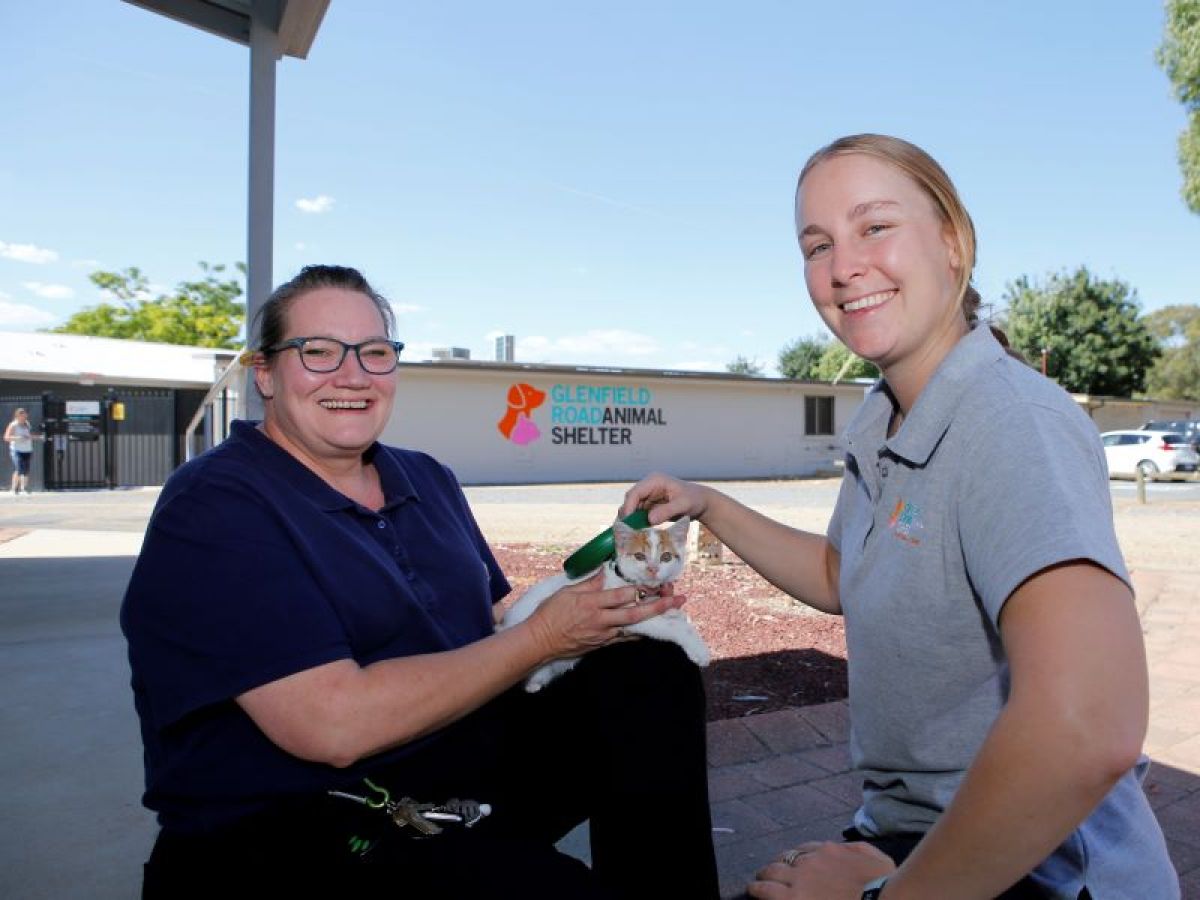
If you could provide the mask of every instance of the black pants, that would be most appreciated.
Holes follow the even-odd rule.
[[[870,838],[863,835],[853,827],[846,830],[843,836],[848,841],[864,841],[871,844],[886,854],[899,866],[913,851],[923,836],[922,834],[891,835],[878,838]],[[995,900],[1045,900],[1048,894],[1027,876],[998,896]],[[1091,896],[1085,887],[1079,895],[1078,900],[1090,900]]]
[[[619,644],[588,655],[571,671],[534,695],[516,688],[457,724],[422,751],[372,774],[372,780],[399,796],[437,803],[455,796],[490,803],[495,811],[476,826],[422,839],[396,827],[383,813],[328,795],[300,799],[202,837],[163,831],[145,868],[144,899],[173,898],[307,895],[319,889],[335,891],[334,896],[376,896],[457,900],[637,900],[670,897],[711,900],[719,897],[708,801],[703,688],[698,670],[674,644],[645,640]],[[554,843],[586,819],[590,822],[592,869],[554,849]]]

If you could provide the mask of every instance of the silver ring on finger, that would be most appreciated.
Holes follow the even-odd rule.
[[[793,848],[782,855],[781,860],[785,865],[794,866],[799,858],[804,855],[799,848]]]

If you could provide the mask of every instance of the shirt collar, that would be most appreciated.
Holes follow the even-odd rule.
[[[363,458],[365,462],[374,464],[379,476],[385,499],[385,508],[396,506],[409,500],[420,501],[420,497],[407,473],[394,453],[388,451],[383,445],[376,441],[364,453]]]
[[[259,430],[257,422],[239,421],[232,422],[232,433],[236,438],[244,441],[258,453],[263,454],[268,468],[285,475],[290,484],[311,502],[328,512],[356,506],[355,502],[329,485],[319,476]],[[376,441],[371,444],[363,454],[363,462],[375,464],[385,499],[384,508],[398,505],[410,499],[419,501],[420,498],[407,474],[393,454]]]
[[[886,432],[894,407],[892,399],[886,388],[884,381],[880,378],[867,392],[863,402],[852,418],[846,429],[845,438],[847,452],[858,460],[861,468],[879,451],[886,439]]]
[[[895,435],[887,439],[887,428],[896,407],[883,379],[874,385],[847,429],[847,447],[850,452],[878,451],[883,448],[914,465],[925,465],[948,428],[964,392],[969,386],[980,368],[1005,357],[1007,353],[986,325],[979,325],[963,336],[937,368]]]

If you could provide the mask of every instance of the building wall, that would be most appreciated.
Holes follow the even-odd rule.
[[[844,452],[837,435],[805,436],[805,396],[834,397],[834,429],[841,430],[863,398],[864,386],[809,384],[778,380],[659,375],[655,373],[575,371],[423,364],[402,367],[394,413],[381,439],[386,443],[424,450],[453,468],[462,482],[474,484],[636,480],[654,469],[693,479],[781,477],[804,476],[831,469]],[[507,438],[498,426],[506,420]]]
[[[1075,400],[1090,416],[1100,432],[1141,428],[1147,421],[1167,419],[1171,420],[1180,419],[1185,420],[1195,418],[1197,414],[1197,406],[1186,401],[1154,400],[1136,400],[1119,398],[1092,397],[1084,395],[1074,395]]]
[[[572,481],[631,481],[657,469],[693,479],[800,477],[832,469],[844,454],[839,437],[867,390],[863,384],[834,385],[713,374],[648,372],[486,363],[440,362],[401,364],[394,414],[382,437],[385,442],[425,450],[452,467],[465,483],[548,483]],[[1075,399],[1102,431],[1139,426],[1150,419],[1197,417],[1200,408],[1189,402],[1128,400],[1075,395]],[[0,399],[38,397],[45,391],[67,400],[100,399],[112,391],[133,401],[138,391],[129,385],[83,384],[34,377],[0,379]],[[205,393],[194,385],[174,387],[176,406],[170,452],[163,451],[166,470],[182,461],[180,432]],[[835,405],[833,435],[805,436],[805,397],[833,397]],[[130,419],[122,427],[126,437],[140,433],[132,406]],[[6,476],[7,454],[0,458],[0,484]],[[643,421],[603,421],[608,419],[641,415]],[[140,475],[146,484],[160,481],[159,476]],[[506,436],[498,426],[507,419]],[[35,458],[35,477],[42,476]]]

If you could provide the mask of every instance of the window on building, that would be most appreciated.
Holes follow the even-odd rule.
[[[831,435],[835,434],[834,425],[834,397],[824,396],[826,397],[805,397],[805,435]]]

